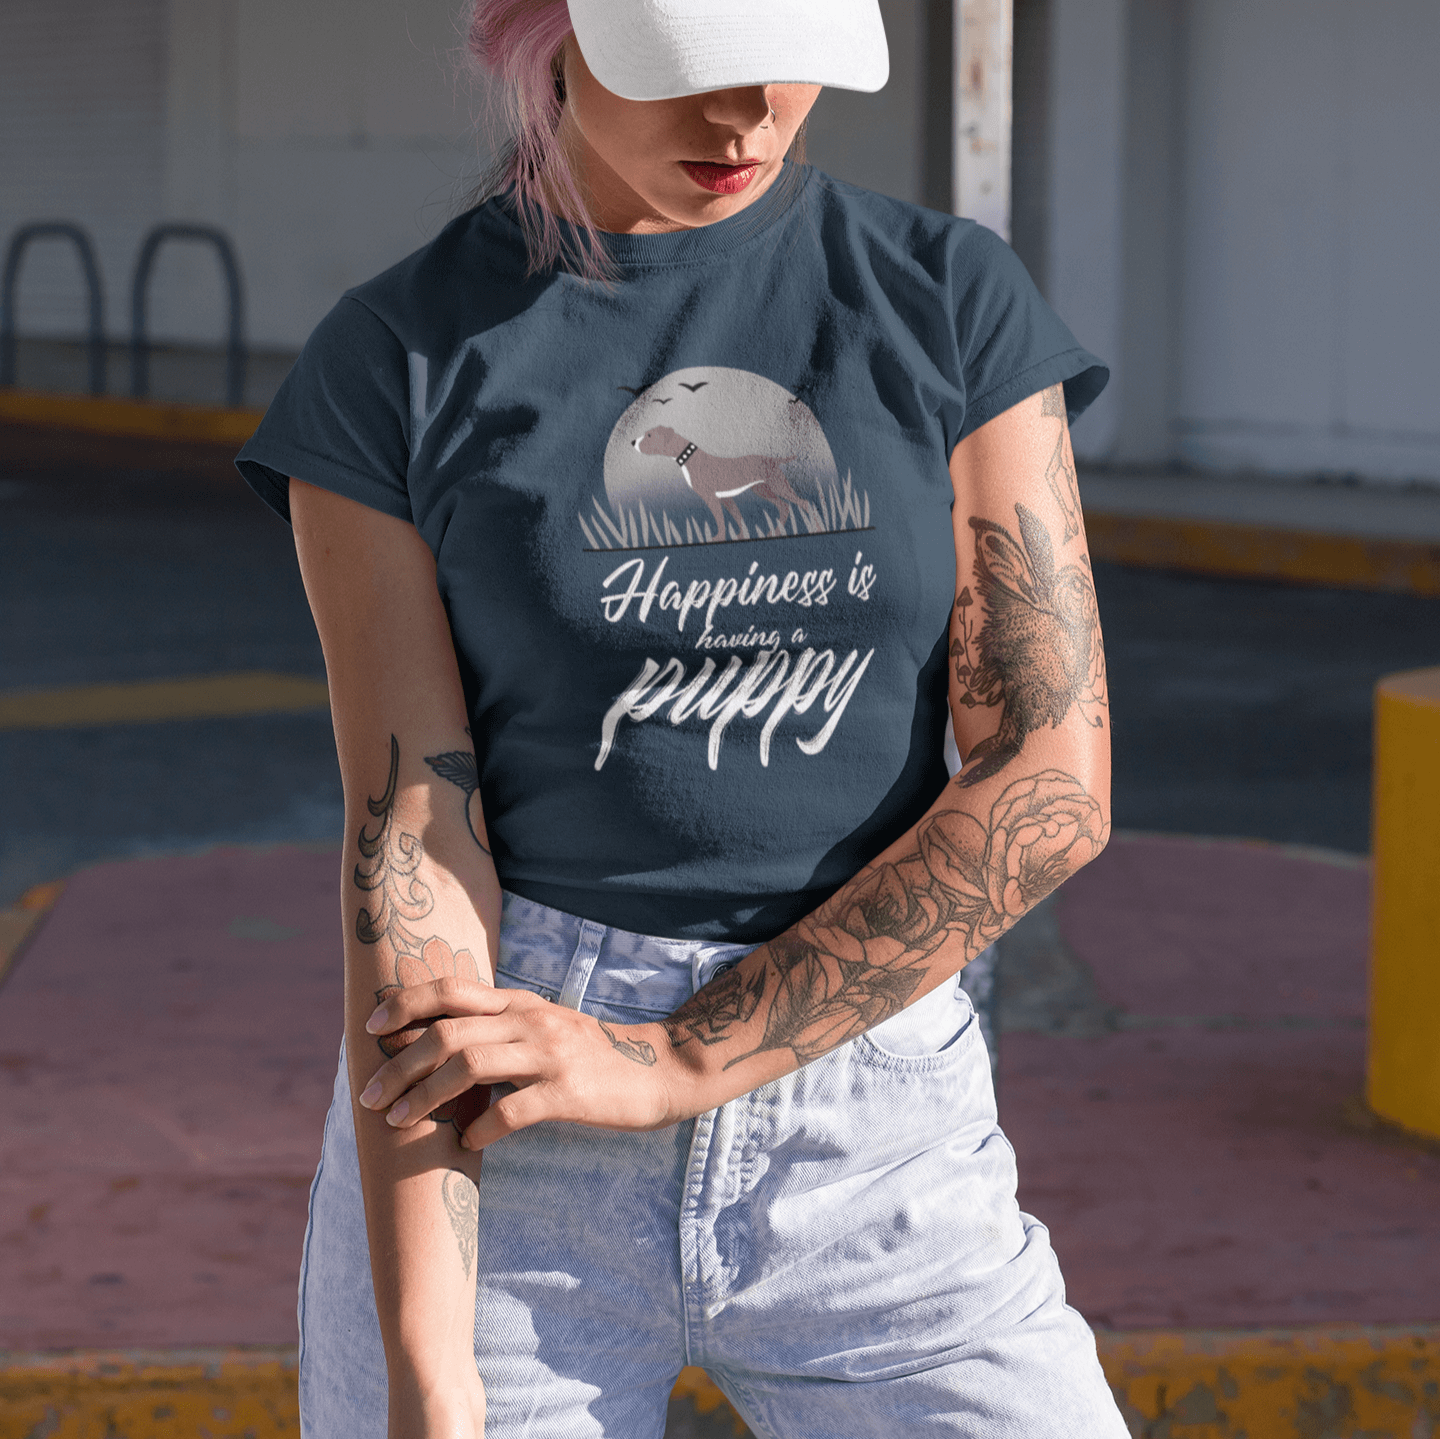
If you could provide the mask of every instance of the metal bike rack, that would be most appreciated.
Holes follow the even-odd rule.
[[[246,351],[243,338],[243,292],[238,262],[228,237],[216,227],[186,223],[163,223],[153,227],[146,235],[137,258],[131,293],[131,395],[137,398],[147,397],[149,389],[149,347],[146,307],[149,280],[160,247],[167,240],[195,240],[207,243],[216,250],[224,273],[229,303],[226,379],[226,401],[233,409],[242,406],[246,360]]]
[[[16,382],[17,363],[16,316],[16,291],[21,263],[26,249],[34,239],[61,238],[70,240],[78,251],[87,284],[89,303],[88,350],[90,394],[104,395],[106,387],[106,350],[103,326],[103,298],[100,274],[92,244],[86,232],[73,222],[47,221],[23,225],[14,232],[6,250],[0,299],[0,385],[13,386]]]

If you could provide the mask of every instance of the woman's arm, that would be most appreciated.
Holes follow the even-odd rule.
[[[400,988],[453,976],[489,986],[499,925],[500,895],[475,794],[475,760],[449,627],[436,588],[433,556],[412,526],[342,497],[291,479],[290,503],[301,572],[323,646],[345,799],[346,835],[341,884],[345,942],[345,1035],[352,1094],[359,1096],[378,1065],[420,1034],[423,1024],[378,1040],[364,1026],[377,1003]],[[477,1155],[460,1149],[458,1131],[479,1113],[473,1092],[402,1129],[357,1104],[355,1122],[374,1286],[390,1381],[390,1436],[478,1436],[483,1430],[483,1395],[473,1359]]]
[[[1056,386],[1005,411],[960,442],[951,458],[958,589],[951,621],[951,705],[957,744],[966,763],[921,821],[811,915],[694,996],[664,1026],[702,1091],[733,1091],[718,1075],[773,1077],[854,1038],[942,984],[1104,847],[1109,835],[1109,725],[1103,650],[1061,386]]]
[[[1057,385],[992,419],[960,443],[951,459],[958,588],[950,625],[951,709],[965,767],[919,821],[820,908],[707,985],[662,1024],[607,1027],[579,1016],[557,1026],[541,1000],[467,988],[464,1019],[447,1021],[380,1071],[379,1107],[405,1095],[422,1108],[482,1079],[509,1079],[521,1086],[468,1129],[464,1142],[478,1147],[539,1119],[557,1119],[635,1129],[689,1117],[756,1088],[872,1028],[941,984],[1105,846],[1109,833],[1109,735],[1102,645],[1061,390]],[[385,1029],[434,1010],[435,995],[423,987],[395,997],[378,1023]],[[598,1071],[613,1072],[616,1053],[631,1065],[618,1087],[593,1082]]]

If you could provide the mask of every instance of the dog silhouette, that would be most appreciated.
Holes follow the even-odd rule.
[[[789,519],[792,508],[805,504],[785,477],[783,466],[797,456],[778,458],[756,454],[730,458],[709,454],[669,427],[658,425],[631,442],[640,454],[667,456],[675,460],[688,487],[710,509],[721,537],[725,534],[724,515],[727,511],[737,523],[743,523],[735,497],[751,492],[776,508],[782,527]]]

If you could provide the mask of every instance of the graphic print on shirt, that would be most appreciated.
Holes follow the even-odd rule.
[[[623,550],[812,535],[870,528],[869,494],[854,487],[849,473],[841,478],[823,430],[805,401],[763,376],[730,367],[704,366],[677,370],[644,388],[618,387],[634,396],[612,431],[604,457],[604,498],[596,494],[578,516],[586,550]]]
[[[823,559],[834,547],[807,548],[808,539],[871,530],[869,493],[842,479],[820,423],[803,400],[763,376],[732,368],[696,367],[673,372],[635,395],[612,431],[604,459],[604,502],[597,495],[579,518],[587,552],[616,554],[600,583],[599,606],[608,624],[645,626],[663,646],[690,653],[644,657],[639,670],[604,715],[594,769],[601,770],[621,739],[621,722],[701,729],[707,769],[717,771],[726,734],[737,721],[760,721],[750,738],[761,766],[768,768],[782,723],[801,753],[816,757],[828,746],[876,652],[830,647],[809,632],[825,618],[843,623],[844,603],[868,603],[877,575],[858,548],[845,581]],[[733,544],[710,577],[679,580],[668,573],[672,554],[652,556],[647,551]]]

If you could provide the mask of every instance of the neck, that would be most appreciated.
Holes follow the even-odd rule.
[[[664,233],[693,228],[658,211],[624,181],[592,147],[574,120],[570,108],[565,106],[557,136],[592,222],[599,231],[619,234]],[[577,224],[578,219],[557,206],[554,212]]]

